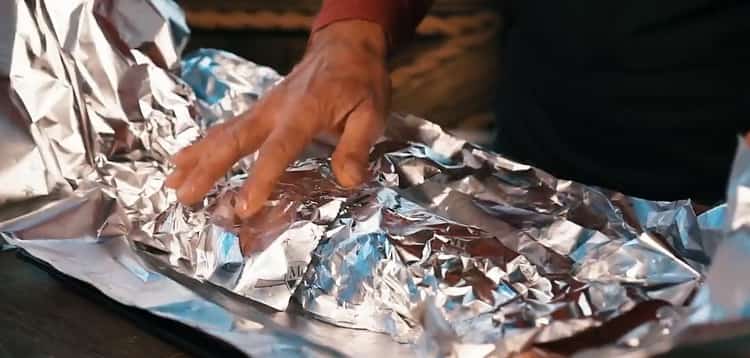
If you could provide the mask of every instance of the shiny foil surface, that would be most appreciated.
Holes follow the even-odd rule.
[[[72,277],[89,283],[113,299],[183,323],[217,337],[254,356],[361,356],[404,355],[469,357],[502,356],[531,351],[541,355],[651,354],[685,342],[693,327],[747,318],[750,290],[742,276],[750,254],[747,243],[750,218],[750,150],[740,142],[726,204],[696,217],[690,201],[652,202],[561,179],[449,135],[436,125],[410,115],[392,114],[386,137],[371,152],[371,178],[358,189],[339,188],[330,169],[328,146],[316,145],[287,170],[261,214],[241,222],[230,208],[254,157],[244,158],[197,206],[185,207],[163,186],[171,155],[200,136],[210,126],[247,110],[282,77],[272,70],[220,50],[204,49],[182,57],[189,30],[177,5],[169,0],[12,1],[2,3],[6,40],[0,48],[0,67],[3,83],[0,106],[0,179],[0,231],[7,242]]]
[[[198,96],[198,106],[200,110],[200,123],[207,127],[225,119],[230,118],[249,109],[262,94],[283,78],[271,68],[260,66],[228,52],[212,49],[200,49],[186,55],[182,60],[181,77],[192,86]]]
[[[0,115],[2,129],[0,177],[5,185],[0,190],[0,223],[5,231],[20,232],[20,237],[39,238],[122,235],[128,232],[130,224],[146,222],[166,209],[173,196],[162,188],[168,166],[167,159],[199,135],[199,128],[194,119],[194,96],[192,90],[165,68],[176,64],[189,33],[180,10],[170,1],[95,1],[80,0],[76,1],[4,1],[2,12],[11,35],[2,52],[3,103]],[[63,229],[59,222],[46,224],[54,218],[71,220]]]
[[[401,123],[418,127],[426,145],[413,143],[396,148],[386,142],[375,148],[377,183],[386,187],[353,202],[354,207],[343,212],[314,253],[314,259],[297,294],[304,308],[321,319],[340,325],[386,332],[403,341],[413,341],[424,328],[425,313],[437,314],[433,321],[444,320],[458,341],[476,344],[502,344],[496,349],[507,354],[531,344],[558,340],[599,325],[646,302],[659,300],[674,306],[685,305],[700,282],[707,259],[703,254],[700,228],[689,202],[662,203],[648,202],[554,178],[545,173],[452,138],[435,126],[410,117],[401,117]]]

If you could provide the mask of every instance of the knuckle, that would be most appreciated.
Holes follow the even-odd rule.
[[[260,154],[261,160],[267,161],[268,164],[274,163],[278,161],[283,161],[294,156],[296,147],[295,142],[301,141],[298,137],[292,133],[288,133],[283,140],[278,140],[271,143],[263,148]]]

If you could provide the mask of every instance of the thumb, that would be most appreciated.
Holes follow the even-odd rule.
[[[359,185],[366,179],[369,162],[369,152],[371,148],[384,132],[385,122],[385,114],[375,108],[370,100],[361,103],[349,114],[341,137],[332,157],[332,164],[333,170],[339,184],[345,187],[353,187]]]

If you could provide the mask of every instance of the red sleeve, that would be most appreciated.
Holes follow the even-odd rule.
[[[389,49],[395,49],[409,41],[413,36],[417,27],[427,12],[433,1],[429,0],[324,0],[322,7],[313,24],[311,31],[315,31],[329,24],[337,21],[354,19],[371,21],[380,24],[383,28],[389,41]]]

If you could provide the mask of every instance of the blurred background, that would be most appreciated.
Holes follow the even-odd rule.
[[[441,124],[456,134],[479,143],[489,143],[493,122],[493,102],[499,63],[499,32],[501,21],[495,0],[436,0],[431,12],[419,28],[415,41],[392,59],[393,110],[417,115]],[[226,49],[259,64],[270,66],[283,74],[287,73],[304,53],[310,24],[320,5],[321,0],[177,0],[186,12],[192,35],[188,50],[203,47]]]

